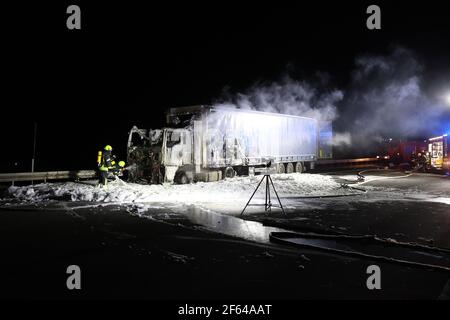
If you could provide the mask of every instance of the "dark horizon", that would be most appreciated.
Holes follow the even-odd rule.
[[[367,2],[303,4],[251,4],[207,5],[197,4],[140,6],[119,4],[99,5],[79,1],[82,12],[82,31],[68,31],[65,25],[67,2],[52,6],[48,4],[23,5],[9,8],[5,23],[16,32],[4,34],[4,93],[0,172],[30,170],[33,141],[33,123],[38,122],[36,171],[94,169],[97,151],[106,144],[111,144],[119,158],[124,159],[128,132],[134,124],[149,129],[164,125],[164,113],[167,108],[212,103],[222,100],[227,91],[231,95],[244,92],[254,85],[279,81],[287,74],[296,81],[309,80],[320,72],[330,75],[329,87],[346,91],[351,84],[356,58],[362,55],[389,55],[395,47],[403,47],[413,52],[424,69],[422,75],[422,88],[427,95],[434,96],[450,86],[450,23],[444,5],[439,3],[425,7],[415,4],[402,5],[377,2],[382,10],[382,30],[370,31],[365,28]],[[339,118],[335,128],[341,129],[347,125],[348,118]]]

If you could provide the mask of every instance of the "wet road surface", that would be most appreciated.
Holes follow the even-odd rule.
[[[344,299],[403,299],[414,298],[435,299],[442,295],[449,277],[448,273],[351,258],[305,249],[292,248],[267,242],[269,232],[292,228],[319,228],[349,233],[372,234],[448,247],[450,243],[448,231],[450,223],[448,205],[439,202],[417,201],[349,201],[312,199],[306,201],[305,210],[291,210],[286,218],[276,213],[246,215],[246,219],[258,221],[243,221],[238,217],[223,215],[193,206],[153,209],[148,212],[135,212],[131,209],[113,205],[97,206],[87,203],[53,203],[44,208],[4,208],[0,210],[0,249],[2,253],[0,271],[4,276],[0,297],[44,299],[49,298],[75,299],[108,298],[188,299],[240,298],[301,299],[305,298]],[[72,264],[80,265],[83,274],[81,291],[73,292],[66,289],[66,267]],[[372,264],[378,264],[382,271],[382,290],[368,291],[366,268]],[[442,191],[443,180],[433,177],[414,177],[445,198],[447,190]],[[389,184],[398,189],[409,188],[417,182],[405,179],[406,183],[395,179],[368,183],[369,188],[378,183]],[[276,227],[264,227],[260,221],[268,224],[279,223]]]

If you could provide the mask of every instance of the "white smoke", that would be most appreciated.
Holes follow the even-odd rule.
[[[352,142],[354,147],[368,150],[374,142],[386,137],[407,138],[427,137],[439,129],[445,108],[442,104],[427,96],[423,88],[423,76],[424,66],[418,60],[412,51],[401,47],[396,47],[387,55],[367,55],[359,56],[355,62],[356,67],[352,75],[352,81],[342,102],[339,109],[339,118],[336,122],[339,131],[350,131],[352,135]]]
[[[245,92],[236,94],[232,97],[225,98],[225,100],[214,105],[269,112],[280,113],[314,118],[320,121],[332,121],[337,117],[336,104],[343,99],[343,92],[336,89],[327,90],[311,83],[304,81],[298,81],[286,76],[281,81],[262,85],[255,85]]]
[[[352,144],[352,140],[351,135],[349,132],[344,132],[346,133],[335,133],[333,137],[332,144],[334,146],[339,146],[343,145],[345,146],[349,146]]]
[[[365,54],[357,57],[350,82],[345,91],[329,88],[330,76],[326,73],[317,73],[318,81],[299,81],[287,76],[278,82],[254,85],[249,90],[225,98],[215,105],[309,117],[322,121],[333,121],[333,146],[347,146],[365,153],[373,151],[375,145],[387,137],[408,138],[428,137],[439,132],[448,110],[443,104],[427,96],[423,88],[423,66],[412,51],[402,47],[395,47],[386,55]]]

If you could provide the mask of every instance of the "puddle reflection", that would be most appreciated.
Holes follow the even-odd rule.
[[[281,232],[287,230],[271,227],[263,226],[261,223],[252,221],[247,221],[237,217],[209,211],[192,205],[187,211],[186,214],[190,221],[203,226],[215,232],[237,237],[253,241],[266,243],[270,242],[269,235],[272,232]]]

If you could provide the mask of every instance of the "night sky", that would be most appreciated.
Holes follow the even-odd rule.
[[[30,170],[33,139],[33,123],[38,122],[36,170],[95,169],[97,150],[110,143],[120,158],[124,158],[128,131],[134,125],[149,128],[161,127],[164,122],[164,110],[170,107],[212,103],[221,98],[224,92],[239,92],[258,82],[275,81],[287,73],[294,79],[307,78],[318,71],[330,73],[334,87],[344,87],[349,83],[356,55],[366,53],[383,54],[396,44],[412,49],[426,66],[424,88],[430,91],[450,88],[450,15],[443,2],[379,1],[337,1],[279,2],[244,1],[172,2],[140,4],[129,1],[115,2],[83,1],[76,0],[69,2],[59,1],[52,4],[19,4],[2,7],[2,63],[0,172]],[[366,7],[371,4],[379,4],[382,11],[382,30],[371,31],[366,28]],[[82,30],[66,29],[66,7],[71,4],[79,4],[82,12]]]

